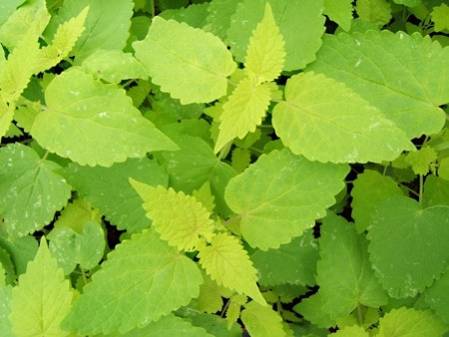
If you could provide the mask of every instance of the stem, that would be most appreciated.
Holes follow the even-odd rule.
[[[423,175],[419,175],[419,203],[423,202],[422,201],[423,193],[423,187],[424,179]]]

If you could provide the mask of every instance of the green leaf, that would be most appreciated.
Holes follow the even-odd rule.
[[[379,26],[382,26],[386,24],[390,21],[392,17],[392,13],[391,4],[386,0],[358,0],[356,4],[356,10],[358,15],[361,20],[372,23]]]
[[[241,221],[241,232],[244,238],[251,246],[265,250],[272,248],[277,248],[282,244],[288,243],[295,237],[299,236],[307,229],[314,225],[315,220],[325,216],[327,208],[335,203],[335,196],[344,186],[343,180],[348,171],[347,166],[330,164],[323,164],[309,161],[303,157],[291,154],[287,149],[280,151],[276,150],[267,155],[260,156],[257,162],[251,166],[241,174],[233,178],[228,185],[225,196],[227,203],[233,211],[240,215]],[[259,182],[268,182],[263,185]]]
[[[417,202],[406,197],[395,197],[386,200],[377,206],[371,220],[368,236],[370,241],[369,250],[371,262],[378,278],[391,297],[398,298],[413,297],[430,285],[440,276],[447,267],[449,262],[449,251],[445,248],[445,244],[449,239],[449,207],[443,206],[436,206],[422,209]]]
[[[167,20],[171,19],[179,22],[183,22],[187,24],[192,27],[198,28],[202,28],[206,24],[206,20],[208,15],[208,3],[201,3],[199,4],[192,4],[187,7],[178,8],[174,9],[170,9],[166,10],[159,14],[159,16]]]
[[[372,215],[377,205],[389,197],[400,196],[404,195],[404,193],[395,181],[391,177],[385,176],[374,170],[365,170],[362,174],[358,175],[356,180],[354,182],[354,186],[351,192],[352,200],[352,217],[355,222],[356,229],[360,233],[368,229]]]
[[[4,268],[2,263],[0,263],[0,292],[2,288],[6,286],[6,272],[5,268]]]
[[[421,4],[423,2],[420,0],[393,0],[394,3],[404,5],[410,7],[415,7]]]
[[[411,152],[404,158],[405,162],[409,164],[413,170],[415,174],[420,175],[427,175],[431,169],[433,164],[435,163],[438,157],[438,153],[430,146],[424,146],[416,151]]]
[[[332,36],[327,36],[315,62],[309,69],[323,74],[345,84],[378,109],[389,119],[396,123],[410,138],[428,134],[438,133],[443,127],[445,120],[444,111],[438,107],[449,102],[449,79],[445,72],[449,73],[449,48],[442,48],[439,43],[433,41],[428,37],[422,37],[417,34],[410,36],[402,32],[394,33],[387,31],[380,32],[371,30],[364,33],[356,33],[349,35],[344,33]]]
[[[40,247],[34,260],[28,264],[26,273],[20,277],[18,286],[13,288],[11,300],[11,312],[10,317],[12,329],[15,337],[26,337],[30,336],[43,337],[60,337],[69,336],[68,332],[63,330],[60,325],[62,321],[70,310],[73,296],[69,281],[65,279],[62,269],[58,268],[56,260],[51,254],[47,246],[45,239],[41,239]]]
[[[316,263],[318,259],[318,249],[316,240],[313,237],[312,231],[308,230],[300,237],[293,240],[289,243],[281,246],[279,248],[266,251],[257,250],[250,256],[253,262],[260,275],[260,283],[266,286],[273,286],[287,284],[294,284],[311,285],[315,284]]]
[[[5,0],[1,2],[0,7],[0,26],[8,19],[11,14],[13,14],[17,7],[18,7],[27,0]]]
[[[247,134],[256,130],[257,126],[261,124],[269,105],[271,98],[271,90],[269,85],[265,84],[258,85],[252,78],[244,78],[238,84],[227,101],[223,106],[223,111],[220,117],[219,134],[215,146],[215,152],[221,150],[224,146],[235,138],[243,139]]]
[[[270,82],[274,80],[280,75],[283,68],[286,55],[284,39],[274,18],[270,4],[267,3],[263,18],[258,24],[249,41],[249,45],[246,53],[245,62],[245,69],[251,76],[255,78],[257,83]]]
[[[179,151],[161,152],[158,157],[165,167],[170,177],[170,185],[176,190],[181,190],[187,193],[191,193],[196,189],[200,188],[205,182],[209,181],[213,193],[216,201],[218,213],[228,215],[229,211],[224,200],[224,191],[229,181],[236,173],[229,165],[219,160],[215,155],[210,145],[198,137],[194,137],[186,135],[178,135],[170,134],[170,136],[176,143],[180,149]]]
[[[236,324],[232,325],[229,329],[227,326],[226,320],[218,316],[199,312],[197,311],[189,310],[186,308],[187,310],[181,314],[194,325],[201,327],[205,329],[211,334],[216,337],[241,337],[242,333],[241,328]]]
[[[82,165],[93,165],[109,166],[117,162],[122,162],[131,157],[144,157],[148,151],[173,150],[177,147],[150,122],[142,117],[139,111],[133,106],[130,98],[126,95],[124,90],[112,85],[106,85],[96,80],[90,75],[85,73],[78,68],[73,68],[58,76],[50,83],[45,92],[45,97],[48,108],[40,113],[36,118],[31,130],[33,137],[45,148]]]
[[[8,251],[7,250],[0,247],[0,265],[1,269],[0,276],[0,287],[2,287],[6,285],[7,284],[12,284],[15,282],[17,275],[16,277],[15,267],[13,264],[11,257]]]
[[[353,18],[353,6],[351,0],[324,0],[324,13],[329,16],[331,20],[337,23],[340,27],[346,31],[348,31],[351,29],[351,25]]]
[[[269,337],[273,336],[280,337],[285,337],[287,336],[283,328],[281,316],[271,308],[267,306],[263,306],[256,302],[253,301],[248,304],[246,304],[244,309],[241,314],[241,318],[244,325],[247,330],[252,337]]]
[[[200,272],[195,263],[186,257],[177,253],[175,249],[170,247],[158,237],[154,231],[144,231],[123,242],[110,253],[107,260],[99,271],[93,275],[92,281],[85,286],[83,293],[74,304],[73,309],[64,322],[64,327],[81,335],[117,332],[122,334],[157,320],[171,312],[189,303],[191,299],[197,297],[202,279]]]
[[[125,47],[129,34],[131,19],[133,13],[132,9],[134,4],[132,0],[65,0],[57,15],[52,18],[48,34],[51,35],[56,31],[56,27],[61,23],[66,21],[73,17],[82,11],[85,7],[89,6],[89,12],[85,24],[85,30],[77,42],[72,52],[76,57],[76,59],[80,61],[99,49],[112,50],[121,50]]]
[[[336,321],[332,320],[330,316],[323,308],[325,302],[325,298],[318,291],[318,293],[310,297],[304,299],[298,304],[294,308],[295,311],[302,315],[305,319],[309,321],[318,327],[323,328],[327,328],[331,326],[336,326]]]
[[[367,249],[368,243],[365,239],[357,234],[354,227],[342,218],[330,213],[324,220],[321,228],[320,251],[320,259],[317,265],[317,282],[320,287],[319,291],[323,301],[323,310],[334,320],[345,317],[360,305],[376,308],[387,303],[388,298],[376,278],[369,262]]]
[[[378,110],[352,90],[343,84],[323,75],[309,72],[304,74],[295,75],[288,80],[285,90],[286,100],[275,107],[273,114],[273,125],[277,134],[283,142],[287,146],[296,154],[302,154],[310,160],[317,160],[321,162],[350,163],[371,161],[378,162],[394,160],[405,150],[409,150],[414,148],[402,130],[389,120]]]
[[[36,239],[31,235],[18,238],[7,238],[0,235],[0,246],[7,251],[10,256],[15,268],[17,275],[25,273],[28,262],[34,259],[35,256],[38,249],[38,243]]]
[[[349,326],[351,327],[346,327],[336,332],[338,333],[327,335],[330,337],[369,337],[368,333],[362,328],[358,326]]]
[[[424,295],[425,301],[428,306],[447,324],[449,323],[449,273],[447,270],[442,277],[435,281],[435,283],[429,288],[425,290]]]
[[[145,212],[142,206],[141,198],[129,184],[129,177],[154,186],[159,185],[168,186],[168,177],[166,172],[153,160],[144,158],[142,159],[129,159],[123,163],[115,164],[109,168],[80,166],[76,164],[70,164],[64,171],[66,177],[80,195],[90,202],[93,206],[99,209],[106,218],[120,229],[130,232],[136,232],[150,225],[150,220],[145,216]]]
[[[440,6],[434,7],[431,14],[432,20],[435,24],[434,29],[437,32],[443,31],[449,29],[449,6],[443,3]]]
[[[143,63],[153,83],[161,86],[161,91],[170,93],[173,98],[180,99],[182,104],[199,103],[207,103],[224,96],[227,91],[227,77],[233,73],[236,67],[231,55],[222,41],[213,35],[202,30],[193,28],[184,23],[179,23],[172,20],[165,20],[159,17],[155,17],[145,40],[133,44],[137,59]],[[178,81],[180,77],[184,81]]]
[[[1,337],[17,337],[13,333],[11,329],[11,323],[9,319],[9,316],[11,312],[11,298],[12,288],[8,286],[6,287],[0,287],[0,330],[2,334]]]
[[[423,197],[423,205],[426,207],[441,205],[449,206],[449,181],[433,176],[427,176],[423,189],[424,190]]]
[[[136,329],[124,334],[114,333],[107,336],[109,337],[161,337],[165,336],[188,337],[215,337],[210,334],[203,328],[194,326],[186,320],[173,315],[169,315],[163,317],[156,322],[151,323],[142,328]]]
[[[237,6],[237,10],[231,19],[231,25],[228,31],[228,41],[234,55],[238,61],[243,61],[252,34],[258,23],[262,20],[267,2],[271,5],[275,21],[278,23],[280,31],[285,40],[286,59],[283,70],[290,71],[304,68],[309,63],[315,60],[315,55],[322,43],[321,38],[324,32],[324,16],[321,15],[323,10],[323,0],[244,0]]]
[[[210,217],[211,215],[205,207],[193,197],[161,186],[153,187],[131,179],[130,183],[140,196],[143,201],[143,207],[147,213],[147,216],[152,220],[153,226],[160,235],[161,239],[165,240],[171,245],[175,247],[179,250],[184,250],[188,251],[197,250],[198,246],[205,240],[210,243],[214,230],[214,224]]]
[[[420,337],[424,336],[429,337],[441,337],[443,333],[448,329],[428,311],[420,311],[413,309],[401,308],[399,309],[393,310],[384,316],[380,321],[379,333],[375,337]]]
[[[208,11],[208,15],[206,19],[206,24],[204,28],[206,29],[223,40],[225,40],[227,36],[227,32],[231,24],[231,17],[236,12],[237,6],[241,0],[213,0],[209,2]]]
[[[120,83],[120,81],[128,79],[147,79],[146,71],[142,64],[137,61],[131,54],[123,52],[119,50],[104,50],[98,49],[83,61],[82,66],[89,73],[110,83]]]
[[[213,237],[209,246],[205,246],[200,249],[199,255],[200,263],[210,277],[220,285],[233,290],[237,292],[248,296],[260,303],[265,304],[265,301],[260,292],[256,284],[257,278],[257,272],[249,258],[248,255],[237,238],[229,234],[221,233]]]
[[[195,305],[193,306],[201,312],[214,313],[218,312],[219,310],[223,308],[223,288],[219,286],[216,282],[212,280],[205,274],[203,276],[204,283],[200,286],[200,293]]]
[[[5,164],[0,166],[0,192],[3,196],[0,200],[0,212],[3,216],[6,229],[11,236],[20,237],[42,228],[52,220],[56,211],[60,210],[68,201],[71,189],[64,178],[54,172],[59,166],[54,163],[40,158],[34,150],[19,143],[14,143],[0,149],[0,162]]]

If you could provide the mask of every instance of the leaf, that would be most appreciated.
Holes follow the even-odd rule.
[[[432,284],[435,279],[439,278],[448,265],[449,255],[444,243],[449,239],[449,207],[443,206],[436,206],[422,209],[417,202],[406,197],[395,197],[386,200],[377,206],[371,220],[368,236],[370,241],[369,250],[371,262],[378,278],[391,297],[398,298],[413,297]]]
[[[223,40],[226,40],[227,32],[231,24],[231,17],[236,12],[237,6],[240,2],[240,0],[211,0],[207,9],[208,13],[206,20],[206,24],[204,28],[206,29]]]
[[[36,118],[31,130],[33,137],[45,148],[82,165],[99,165],[108,167],[117,162],[123,162],[128,158],[143,157],[148,151],[173,150],[177,147],[150,122],[142,117],[139,111],[133,106],[130,98],[126,96],[125,91],[114,86],[109,86],[97,81],[90,75],[83,72],[78,68],[73,68],[58,76],[50,83],[45,92],[45,97],[48,108],[40,113]]]
[[[218,214],[229,214],[230,212],[224,200],[224,191],[229,181],[236,173],[229,165],[219,160],[215,155],[210,145],[198,137],[194,137],[186,135],[170,134],[170,136],[180,148],[178,151],[162,152],[158,155],[158,159],[162,162],[170,177],[170,185],[176,190],[180,190],[186,193],[191,193],[196,189],[200,188],[207,180],[209,182],[216,201],[217,209]]]
[[[414,309],[404,308],[400,308],[387,313],[380,321],[380,325],[377,337],[419,337],[423,336],[430,337],[439,337],[446,331],[446,327],[439,321],[428,311],[419,311]]]
[[[410,7],[415,7],[421,4],[421,0],[393,0],[394,3],[404,5]]]
[[[36,239],[31,235],[13,239],[12,237],[7,238],[0,235],[0,247],[7,251],[10,256],[15,268],[17,275],[20,275],[26,272],[26,268],[28,263],[33,260],[35,256],[38,249],[38,243]]]
[[[165,10],[158,16],[167,20],[171,19],[179,22],[183,22],[187,24],[192,27],[198,28],[202,28],[206,23],[208,12],[209,3],[200,3],[198,4],[192,4],[187,7],[183,7],[179,8]]]
[[[254,77],[257,83],[270,82],[274,80],[280,75],[284,65],[284,61],[286,56],[284,39],[274,18],[270,4],[267,3],[262,21],[257,26],[250,39],[245,59],[245,70],[249,72],[250,76]]]
[[[331,334],[327,336],[334,337],[369,337],[368,333],[362,328],[358,326],[351,326],[349,327],[345,327],[334,334]]]
[[[136,329],[124,334],[120,334],[114,333],[107,337],[143,337],[141,336],[150,337],[174,336],[179,337],[215,337],[210,334],[203,328],[194,326],[187,321],[174,315],[169,315],[163,317],[156,322],[151,323],[142,328]]]
[[[353,17],[353,6],[351,0],[324,0],[324,13],[329,16],[331,20],[337,23],[343,30],[348,31],[350,30]]]
[[[371,30],[364,33],[356,33],[349,35],[344,33],[326,37],[315,62],[309,69],[323,74],[343,83],[379,110],[405,132],[409,138],[418,137],[424,134],[431,134],[438,133],[444,125],[445,115],[440,106],[449,102],[449,78],[446,74],[449,70],[449,48],[442,48],[438,42],[432,42],[430,38],[421,36],[417,34],[410,36],[402,32],[394,33],[387,31],[380,32]]]
[[[441,278],[435,281],[435,282],[430,288],[426,289],[424,293],[425,303],[441,318],[446,325],[449,321],[449,273],[446,271]]]
[[[405,158],[405,162],[409,164],[413,170],[415,174],[420,175],[427,175],[431,169],[433,164],[437,161],[438,154],[432,147],[428,146],[422,146],[419,150],[408,153]]]
[[[48,249],[45,239],[41,239],[40,247],[34,260],[28,264],[27,271],[19,279],[19,285],[12,290],[10,319],[13,333],[17,337],[26,337],[30,336],[43,337],[60,337],[69,336],[68,332],[63,330],[60,325],[62,321],[70,310],[73,296],[69,281],[65,279],[63,272],[57,265],[56,261]]]
[[[391,177],[385,176],[374,170],[365,170],[362,174],[358,175],[356,180],[354,182],[354,186],[351,192],[352,200],[352,217],[355,222],[356,229],[360,233],[368,229],[372,215],[377,205],[390,197],[405,195],[404,193],[397,184]]]
[[[37,71],[36,64],[40,50],[39,47],[38,39],[47,24],[49,19],[49,15],[45,7],[45,1],[44,4],[39,5],[32,11],[36,11],[30,20],[32,22],[27,22],[21,33],[14,32],[14,41],[17,41],[14,50],[10,53],[6,62],[0,69],[0,87],[1,99],[6,103],[12,104],[16,102],[29,83],[31,76]],[[7,118],[8,126],[12,116],[11,114],[14,109],[15,108],[8,107],[12,110],[5,112],[2,118]],[[38,3],[38,0],[21,7],[23,10]],[[7,131],[2,127],[0,131]]]
[[[251,255],[251,259],[260,274],[260,283],[266,286],[273,286],[287,284],[294,284],[311,285],[315,284],[316,263],[318,259],[318,249],[316,240],[313,237],[312,231],[308,229],[301,237],[294,239],[289,243],[281,246],[277,249],[268,250],[268,251],[257,250]]]
[[[203,276],[204,283],[200,286],[200,293],[195,305],[195,306],[200,312],[215,313],[219,311],[219,310],[223,308],[222,287],[218,286],[216,282],[212,280],[205,274]]]
[[[245,305],[245,309],[242,311],[241,316],[242,321],[249,333],[253,337],[269,337],[273,336],[280,337],[286,337],[286,334],[283,328],[282,319],[279,314],[271,309],[270,307],[265,306],[253,301]]]
[[[317,282],[320,287],[319,293],[323,300],[323,309],[333,320],[337,320],[348,315],[360,305],[376,308],[388,303],[388,298],[375,276],[369,261],[367,248],[368,242],[356,233],[355,228],[342,218],[330,213],[325,219],[321,228],[320,251],[320,259],[317,265]]]
[[[259,85],[249,78],[244,78],[239,83],[229,98],[223,106],[223,111],[220,117],[219,134],[215,146],[215,152],[221,150],[224,146],[235,138],[243,139],[249,132],[254,132],[257,126],[261,124],[269,105],[271,98],[271,91],[269,86],[265,84]]]
[[[6,21],[11,14],[13,14],[17,7],[18,7],[27,0],[4,0],[0,5],[0,26]]]
[[[9,316],[11,312],[11,298],[12,288],[8,286],[6,287],[0,287],[0,330],[2,333],[1,337],[16,337],[11,330],[11,323],[9,319]]]
[[[379,26],[382,26],[386,24],[390,21],[392,17],[392,13],[391,4],[386,0],[358,0],[356,4],[356,10],[359,17],[362,21],[370,22],[375,24]]]
[[[40,158],[34,150],[19,143],[14,143],[0,149],[0,162],[5,164],[0,166],[0,194],[4,197],[0,198],[0,212],[3,216],[8,234],[15,237],[20,237],[42,228],[52,220],[56,211],[60,210],[67,202],[70,196],[71,189],[66,180],[54,171],[59,167],[55,163]]]
[[[109,168],[80,166],[76,164],[70,164],[64,171],[66,177],[70,183],[77,190],[78,194],[88,200],[92,205],[100,210],[108,220],[122,230],[126,230],[129,232],[136,232],[149,226],[151,222],[145,215],[142,205],[141,198],[129,184],[129,177],[154,186],[159,185],[168,186],[168,176],[164,169],[153,160],[143,158],[141,159],[129,159],[123,163],[115,164]]]
[[[137,59],[144,64],[153,83],[161,86],[161,91],[170,93],[173,98],[180,99],[182,104],[199,103],[207,103],[224,96],[227,90],[227,77],[233,73],[236,67],[231,55],[222,41],[213,35],[202,30],[193,28],[184,23],[179,23],[172,20],[165,20],[159,17],[155,17],[145,40],[133,44]],[[179,81],[180,77],[184,81]]]
[[[227,39],[233,54],[238,61],[243,61],[252,34],[258,23],[262,20],[267,2],[271,5],[275,21],[279,24],[280,31],[285,41],[286,58],[283,70],[290,71],[304,68],[309,63],[315,60],[315,55],[322,43],[321,38],[324,32],[324,16],[322,16],[323,4],[323,0],[244,0],[237,6],[237,10],[231,19],[231,25],[228,31]]]
[[[434,29],[437,32],[443,31],[449,29],[449,6],[443,3],[439,6],[434,7],[431,14],[432,20],[435,24]]]
[[[304,318],[320,328],[327,328],[331,326],[336,326],[336,321],[332,320],[330,316],[323,308],[325,302],[325,298],[319,292],[310,297],[306,298],[294,307],[294,309],[297,313],[301,314]]]
[[[196,265],[188,258],[177,253],[175,249],[170,247],[164,242],[160,240],[155,232],[147,230],[123,242],[110,253],[107,260],[99,271],[93,275],[92,281],[85,286],[83,293],[74,304],[73,309],[63,323],[65,328],[71,331],[75,331],[80,335],[118,332],[122,334],[155,321],[175,310],[189,303],[191,299],[197,297],[202,280],[200,272]]]
[[[48,30],[48,35],[52,35],[56,30],[58,24],[65,22],[79,13],[87,6],[89,6],[89,12],[85,24],[85,29],[72,51],[78,61],[81,61],[98,49],[113,50],[121,50],[125,47],[129,34],[134,3],[132,0],[65,0],[57,15],[53,17],[52,21]]]
[[[335,203],[335,196],[344,186],[343,180],[348,171],[347,166],[330,164],[323,164],[309,161],[303,157],[291,154],[287,149],[280,151],[276,150],[267,155],[260,156],[257,162],[251,166],[241,174],[231,179],[226,189],[225,198],[230,208],[235,212],[240,215],[241,221],[240,225],[243,238],[253,247],[265,250],[278,247],[301,235],[305,230],[312,227],[317,219],[325,216],[327,208]]]
[[[97,50],[84,60],[82,64],[83,69],[90,73],[94,76],[102,79],[110,83],[118,84],[120,81],[128,79],[147,79],[146,71],[142,64],[137,61],[131,54],[116,50]]]
[[[199,251],[199,261],[202,266],[210,277],[220,285],[233,290],[237,292],[248,296],[260,303],[265,304],[265,301],[260,292],[256,284],[257,278],[256,270],[253,265],[238,239],[228,234],[222,233],[213,237],[209,246],[202,247]]]
[[[433,176],[428,176],[425,181],[423,189],[424,191],[423,195],[423,199],[422,199],[424,207],[427,207],[441,205],[449,206],[449,181]]]
[[[166,188],[161,186],[153,187],[131,179],[130,183],[137,192],[143,201],[143,207],[152,221],[155,229],[160,235],[161,239],[166,240],[170,245],[175,247],[179,250],[191,251],[196,250],[201,243],[205,240],[209,243],[214,234],[214,226],[213,222],[210,218],[211,215],[207,209],[193,197],[185,194],[182,192],[177,192],[170,188]]]
[[[364,163],[369,161],[378,162],[394,160],[405,150],[415,149],[408,140],[404,132],[392,122],[384,117],[381,112],[372,106],[355,92],[343,84],[323,75],[310,72],[303,74],[295,75],[288,80],[285,90],[286,100],[275,107],[273,114],[273,125],[277,134],[286,146],[290,148],[294,154],[301,154],[313,161],[341,163]]]
[[[86,7],[75,17],[60,25],[57,30],[50,45],[41,49],[38,54],[36,64],[36,72],[45,70],[55,66],[62,60],[68,57],[75,44],[85,29],[84,25],[89,11],[89,7]]]

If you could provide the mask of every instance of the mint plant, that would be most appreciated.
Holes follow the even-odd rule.
[[[168,337],[445,337],[449,331],[449,140],[447,109],[449,102],[449,0],[3,0],[0,4],[0,304],[0,337]]]

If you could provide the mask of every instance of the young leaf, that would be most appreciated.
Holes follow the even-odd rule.
[[[92,282],[86,285],[83,293],[76,301],[72,310],[64,322],[64,327],[81,335],[117,332],[122,334],[157,320],[182,306],[186,305],[199,294],[199,287],[202,282],[201,274],[195,263],[186,257],[179,254],[160,239],[154,231],[148,230],[133,236],[130,240],[123,241],[109,256],[107,260],[93,277]]]
[[[385,30],[381,32],[370,30],[364,33],[356,33],[349,35],[344,33],[326,37],[323,46],[320,50],[317,60],[309,69],[323,74],[343,83],[379,110],[399,127],[404,130],[408,137],[418,137],[424,134],[431,134],[438,133],[444,125],[445,119],[444,111],[438,107],[449,102],[449,48],[442,48],[438,42],[434,42],[428,37],[423,37],[417,34],[410,36],[402,32],[394,33]],[[389,139],[382,137],[385,142]]]
[[[422,209],[418,203],[412,199],[404,197],[395,197],[386,200],[377,206],[371,219],[368,237],[370,241],[369,250],[372,265],[381,283],[391,297],[398,298],[413,297],[432,284],[434,280],[440,277],[449,264],[449,252],[443,243],[449,241],[449,207],[443,206],[436,206]]]
[[[378,110],[345,85],[323,75],[310,72],[303,74],[295,75],[288,80],[285,90],[286,101],[278,104],[275,108],[273,114],[273,125],[279,137],[295,154],[302,154],[311,161],[342,163],[367,162],[380,162],[397,158],[405,150],[414,149],[413,145],[409,142],[405,133]]]
[[[142,205],[141,198],[129,184],[129,177],[154,186],[160,185],[163,186],[168,186],[168,176],[164,169],[153,160],[143,158],[141,159],[129,159],[123,163],[115,164],[109,168],[81,166],[76,164],[70,164],[64,171],[65,176],[71,185],[77,190],[78,194],[90,202],[94,207],[98,208],[105,217],[120,229],[130,232],[136,232],[149,226],[151,222],[145,215]]]
[[[247,70],[251,76],[255,78],[258,84],[275,80],[280,74],[283,68],[284,62],[286,56],[284,39],[274,18],[270,4],[267,3],[264,16],[262,20],[257,26],[250,38],[245,60],[245,70]]]
[[[209,243],[213,235],[214,229],[214,225],[206,208],[193,197],[161,186],[153,187],[131,179],[130,183],[140,196],[143,201],[143,207],[147,213],[147,216],[152,220],[153,226],[160,235],[161,239],[166,240],[170,245],[174,246],[179,250],[184,250],[189,251],[196,250],[201,243],[205,240]]]
[[[248,304],[246,304],[244,309],[241,314],[241,319],[249,333],[253,337],[269,337],[273,336],[280,337],[287,337],[282,324],[282,319],[280,315],[268,306],[263,306],[256,302],[253,301]]]
[[[143,63],[147,70],[152,82],[160,86],[163,92],[168,92],[174,98],[180,99],[182,104],[199,103],[207,103],[224,96],[227,90],[227,77],[233,73],[236,67],[231,55],[222,41],[213,35],[202,30],[193,28],[184,23],[179,23],[172,20],[165,20],[157,16],[153,21],[146,39],[133,44],[137,59]]]
[[[260,156],[257,162],[242,173],[231,180],[226,189],[225,198],[230,208],[241,217],[240,229],[245,240],[253,247],[265,250],[272,248],[277,248],[282,244],[288,243],[295,237],[299,236],[307,229],[313,226],[315,220],[325,216],[327,208],[335,203],[335,196],[344,186],[343,180],[349,170],[346,165],[325,164],[309,161],[303,157],[294,155],[289,150],[285,149],[281,151],[273,151],[269,154]]]
[[[40,49],[36,63],[36,72],[39,72],[55,66],[62,60],[68,57],[75,44],[85,29],[84,25],[89,11],[89,7],[86,7],[75,17],[60,25],[57,30],[50,45],[41,49]]]
[[[386,314],[380,321],[379,333],[375,337],[420,337],[424,336],[429,337],[441,337],[443,333],[448,329],[428,311],[419,311],[414,309],[410,309],[402,307]]]
[[[47,225],[52,219],[56,211],[60,210],[67,202],[70,196],[71,188],[64,179],[54,171],[59,167],[54,163],[40,158],[34,150],[19,143],[14,143],[0,149],[0,162],[4,164],[0,166],[0,200],[0,212],[4,219],[7,232],[12,236],[19,237],[35,231]]]
[[[223,111],[220,117],[219,134],[215,146],[215,152],[221,150],[224,146],[235,138],[244,138],[250,132],[254,132],[259,124],[261,124],[269,105],[271,97],[271,90],[269,85],[265,84],[257,84],[254,79],[248,78],[244,78],[239,83],[229,98],[223,106]]]
[[[149,121],[143,118],[138,110],[133,106],[130,98],[126,95],[125,91],[115,86],[109,86],[97,81],[90,75],[77,68],[73,68],[55,78],[46,89],[45,97],[48,108],[40,113],[36,118],[31,130],[33,137],[44,147],[50,151],[71,159],[82,165],[99,165],[108,167],[117,162],[122,162],[131,157],[144,157],[148,151],[176,150],[176,145],[163,134]]]
[[[231,19],[231,25],[229,29],[227,38],[233,54],[239,61],[243,61],[247,50],[252,33],[258,24],[263,18],[267,2],[271,5],[275,21],[278,23],[280,31],[285,41],[286,58],[283,70],[290,71],[304,68],[309,63],[315,60],[315,55],[322,43],[321,38],[324,32],[323,0],[244,0],[237,6],[237,10]]]
[[[386,0],[358,0],[356,4],[356,10],[358,15],[361,20],[373,23],[379,26],[383,26],[390,21],[392,17],[392,13],[391,4]]]
[[[40,247],[34,260],[28,264],[26,273],[20,277],[18,286],[13,288],[11,300],[11,311],[10,318],[13,334],[17,337],[27,337],[31,336],[42,337],[61,337],[68,336],[69,333],[61,328],[61,322],[70,310],[73,296],[69,281],[64,279],[64,275],[62,269],[58,268],[56,260],[51,254],[47,246],[46,240],[42,238]]]
[[[265,304],[265,301],[260,292],[256,284],[257,278],[257,272],[249,258],[246,252],[237,238],[231,235],[222,233],[213,237],[209,246],[205,246],[201,248],[199,253],[200,263],[210,277],[220,285],[230,289],[234,290],[240,294],[246,295],[252,298],[259,303]]]
[[[331,20],[336,22],[343,30],[348,31],[350,30],[353,17],[353,5],[351,0],[324,0],[324,13],[329,16]]]
[[[443,3],[439,6],[434,7],[431,14],[433,22],[434,22],[435,26],[434,28],[436,32],[444,31],[445,30],[449,30],[449,6]]]
[[[69,20],[80,13],[84,8],[89,7],[89,12],[85,22],[85,30],[74,47],[71,54],[75,55],[77,60],[81,61],[94,52],[99,49],[112,50],[121,50],[125,47],[129,34],[134,3],[132,0],[65,0],[58,13],[53,19],[48,30],[48,35],[55,34],[58,25]]]
[[[340,217],[330,214],[324,221],[321,229],[320,252],[320,259],[317,265],[317,281],[320,287],[319,293],[323,299],[323,310],[334,320],[347,316],[360,305],[364,305],[375,308],[384,305],[388,302],[388,298],[374,274],[369,261],[367,248],[368,244],[366,240],[357,234],[353,226]]]

